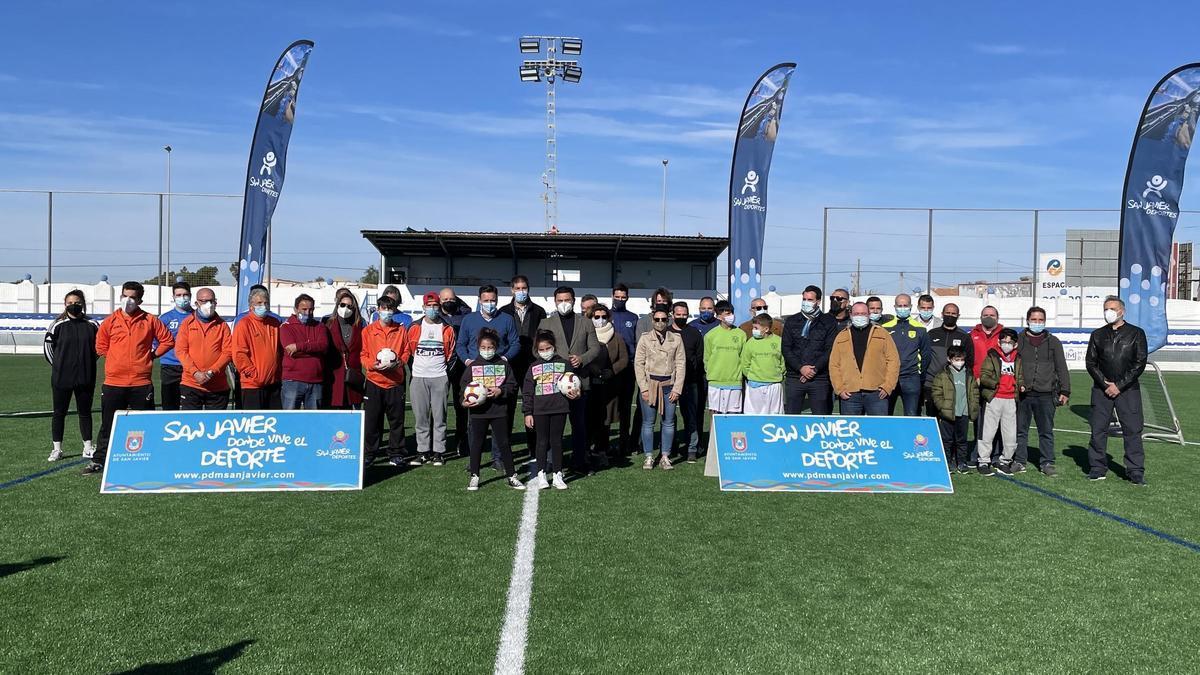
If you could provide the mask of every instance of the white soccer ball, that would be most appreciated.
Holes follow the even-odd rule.
[[[477,405],[485,400],[488,396],[487,388],[479,382],[473,381],[464,386],[463,395],[464,406],[471,407]]]
[[[395,352],[389,348],[384,348],[377,353],[377,362],[380,367],[386,367],[395,363],[397,359],[397,356]]]
[[[565,395],[571,395],[579,393],[581,389],[581,382],[578,376],[574,373],[570,372],[565,372],[559,380],[557,386],[559,392]]]

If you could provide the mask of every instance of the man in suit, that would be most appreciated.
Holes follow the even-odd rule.
[[[539,329],[551,331],[555,336],[559,353],[567,359],[581,380],[582,395],[570,402],[570,419],[572,430],[572,468],[585,475],[589,470],[588,452],[588,440],[586,420],[586,401],[591,382],[584,372],[584,368],[601,354],[602,346],[598,340],[592,322],[583,315],[575,312],[575,293],[572,287],[560,286],[554,291],[555,311],[540,323]],[[558,472],[562,467],[553,467]]]
[[[536,350],[533,339],[541,323],[547,316],[545,309],[533,302],[529,295],[529,281],[525,275],[517,275],[511,280],[510,289],[514,299],[499,310],[501,312],[510,315],[516,324],[519,338],[520,348],[516,355],[509,361],[518,390],[520,390],[526,374],[533,361],[533,354]],[[508,418],[508,430],[512,432],[514,419],[517,408],[516,403],[517,394],[515,390],[509,401]],[[536,445],[536,437],[533,429],[526,429],[526,443],[532,458],[533,450]]]

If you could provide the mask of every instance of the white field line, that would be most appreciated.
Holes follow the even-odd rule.
[[[539,493],[532,480],[528,485],[525,495],[508,595],[504,622],[500,636],[500,642],[494,669],[495,675],[522,675],[524,671],[528,626],[531,604]]]

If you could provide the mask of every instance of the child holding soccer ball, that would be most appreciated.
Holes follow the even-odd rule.
[[[500,454],[509,486],[518,490],[526,489],[515,473],[509,438],[508,417],[508,401],[515,391],[512,369],[506,360],[496,352],[500,339],[496,331],[485,327],[480,329],[477,339],[479,357],[465,368],[461,380],[461,388],[464,392],[463,406],[468,410],[469,445],[470,449],[468,491],[478,490],[482,450],[487,433],[490,427],[495,447]]]
[[[412,350],[407,331],[392,320],[396,309],[396,300],[385,295],[378,301],[378,319],[362,331],[361,361],[367,368],[363,405],[365,416],[364,447],[364,463],[370,466],[379,450],[383,421],[386,416],[389,426],[388,453],[391,466],[401,466],[404,447],[405,395],[405,364],[409,358]]]
[[[570,363],[556,353],[556,341],[553,332],[541,329],[536,336],[535,343],[538,359],[530,366],[525,378],[522,397],[526,427],[536,430],[536,444],[535,457],[539,470],[533,485],[538,489],[546,489],[551,485],[546,476],[546,468],[553,466],[553,486],[562,491],[568,488],[562,473],[563,454],[563,435],[569,412],[569,401],[580,397],[579,389],[568,388],[568,393],[562,393],[559,383],[567,373],[575,373]],[[547,464],[547,454],[553,453],[552,464]]]

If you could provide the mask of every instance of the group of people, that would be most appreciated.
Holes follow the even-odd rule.
[[[845,288],[833,291],[826,304],[818,286],[805,288],[800,312],[781,320],[770,315],[763,297],[750,302],[752,317],[739,325],[730,301],[701,298],[697,317],[665,287],[654,290],[647,317],[628,311],[629,288],[617,283],[609,305],[564,285],[556,289],[549,310],[530,300],[528,278],[518,275],[510,281],[510,302],[500,307],[498,288],[481,286],[473,311],[449,288],[422,296],[422,315],[415,320],[399,310],[400,291],[388,286],[367,316],[350,290],[338,289],[332,314],[318,319],[314,298],[301,293],[286,320],[270,312],[268,289],[257,285],[249,291],[249,310],[229,320],[219,313],[214,290],[176,283],[172,290],[175,307],[158,318],[141,309],[144,289],[137,281],[123,284],[118,308],[100,323],[88,316],[83,292],[71,291],[44,338],[54,400],[51,462],[61,458],[65,416],[74,397],[90,475],[103,469],[112,420],[117,411],[154,409],[153,360],[159,359],[162,410],[289,409],[362,409],[365,417],[364,462],[370,465],[385,455],[390,465],[442,465],[453,455],[469,455],[469,490],[479,489],[483,449],[490,435],[491,460],[513,489],[526,489],[516,474],[511,446],[515,417],[522,412],[533,487],[565,489],[564,436],[570,421],[571,468],[583,475],[640,451],[644,469],[672,469],[677,413],[683,422],[680,456],[695,463],[706,409],[716,414],[831,414],[856,415],[936,416],[952,470],[1006,475],[1026,470],[1030,424],[1037,424],[1040,470],[1054,476],[1054,413],[1070,399],[1070,380],[1061,341],[1046,329],[1044,309],[1031,307],[1022,332],[1002,326],[996,308],[984,307],[978,326],[959,328],[959,308],[947,302],[936,315],[933,297],[897,295],[889,315],[878,296],[852,304]],[[1091,479],[1103,479],[1107,471],[1106,441],[1115,408],[1124,433],[1127,476],[1136,484],[1144,484],[1139,377],[1147,362],[1145,333],[1124,321],[1124,304],[1115,297],[1105,301],[1106,325],[1093,333],[1086,358],[1092,386]],[[105,357],[99,437],[93,445],[91,410],[99,357]],[[406,403],[414,414],[414,448],[405,443]],[[453,437],[447,421],[451,409],[455,417]]]

